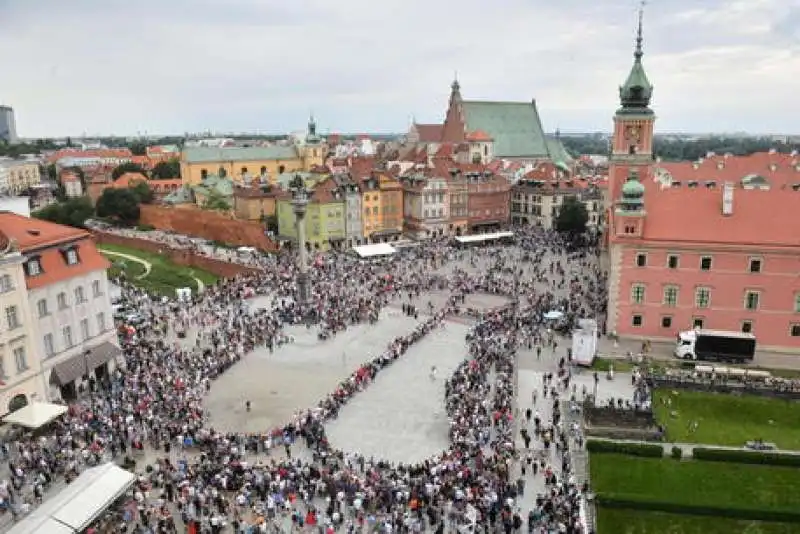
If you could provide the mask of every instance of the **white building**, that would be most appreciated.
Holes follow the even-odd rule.
[[[47,400],[74,397],[77,391],[85,386],[88,375],[102,380],[113,367],[120,353],[111,309],[109,285],[106,273],[109,263],[98,251],[89,232],[5,212],[0,214],[0,228],[17,247],[24,257],[24,270],[28,304],[36,337],[34,354],[40,361],[34,364],[32,355],[30,366],[38,369]]]
[[[39,162],[35,160],[26,159],[24,160],[0,159],[0,193],[4,193],[15,195],[19,194],[32,187],[41,183],[41,178]]]
[[[30,198],[26,196],[6,196],[0,195],[0,212],[7,211],[26,217],[30,217]]]
[[[401,177],[404,195],[404,205],[405,233],[418,239],[449,235],[449,198],[446,178],[437,176],[429,169],[416,169],[408,175]]]
[[[45,384],[41,376],[41,364],[38,355],[35,336],[35,323],[30,312],[23,267],[25,259],[11,239],[0,230],[0,314],[0,383],[0,416],[13,411],[35,400],[42,401],[46,399]]]

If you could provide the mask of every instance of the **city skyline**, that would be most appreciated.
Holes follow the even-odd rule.
[[[466,99],[525,101],[535,97],[546,131],[608,131],[618,102],[617,89],[631,68],[638,4],[631,0],[612,0],[587,5],[577,0],[566,0],[553,7],[542,1],[503,0],[491,6],[471,0],[452,7],[410,0],[375,4],[356,0],[335,3],[307,0],[298,4],[250,0],[174,0],[166,4],[143,0],[134,12],[115,1],[85,0],[68,4],[46,0],[34,3],[0,4],[0,47],[14,52],[1,57],[0,103],[15,107],[20,137],[161,134],[203,130],[272,133],[303,129],[311,112],[317,116],[320,132],[401,132],[413,117],[420,123],[442,122],[451,82],[456,72]],[[794,71],[800,70],[798,35],[794,22],[800,15],[800,0],[694,1],[654,2],[646,7],[644,27],[644,66],[655,88],[653,106],[659,116],[657,132],[738,132],[791,134],[800,120],[800,112],[792,104]]]

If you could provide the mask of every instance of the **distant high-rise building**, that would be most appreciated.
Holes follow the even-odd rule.
[[[18,142],[13,108],[4,105],[0,105],[0,141],[4,141],[10,144],[15,144]]]

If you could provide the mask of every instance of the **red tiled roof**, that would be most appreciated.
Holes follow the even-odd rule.
[[[434,155],[434,158],[452,158],[454,154],[454,148],[453,144],[449,143],[443,143],[438,149]]]
[[[477,130],[467,133],[466,140],[472,142],[487,142],[492,140],[491,136],[483,130]]]
[[[685,186],[663,188],[652,180],[645,180],[645,213],[644,240],[727,244],[800,247],[800,209],[800,192],[791,189],[749,190],[738,187],[734,189],[732,215],[726,216],[722,214],[722,183],[713,189],[701,185],[695,188],[689,188]]]
[[[0,226],[7,237],[14,240],[22,253],[28,256],[38,254],[42,270],[41,274],[34,276],[26,276],[26,284],[29,289],[41,287],[99,270],[106,270],[111,264],[97,249],[90,235],[87,231],[36,219],[32,219],[8,212],[0,212]],[[68,244],[77,246],[80,263],[68,266],[59,247]]]
[[[419,137],[419,142],[424,143],[437,143],[441,141],[444,125],[442,124],[413,124]]]
[[[113,185],[114,188],[127,188],[131,187],[137,183],[143,181],[147,181],[146,177],[140,173],[128,172],[118,177],[114,182]]]
[[[699,181],[716,181],[720,183],[727,181],[738,183],[747,175],[758,175],[764,177],[771,187],[777,188],[796,183],[800,183],[800,157],[790,154],[762,152],[745,156],[719,155],[711,155],[698,162],[660,162],[655,165],[669,172],[675,180],[684,181],[694,180]]]

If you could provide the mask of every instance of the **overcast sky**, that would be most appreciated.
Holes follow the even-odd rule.
[[[465,99],[522,100],[536,99],[546,131],[609,131],[621,84],[631,66],[638,4],[633,0],[140,0],[0,0],[0,102],[15,107],[20,136],[39,136],[194,132],[207,129],[214,131],[285,132],[304,128],[310,111],[317,116],[320,132],[404,132],[412,116],[419,122],[442,121],[455,71]],[[645,13],[645,67],[655,87],[654,103],[660,131],[800,133],[800,109],[796,96],[800,89],[800,0],[652,0]]]

